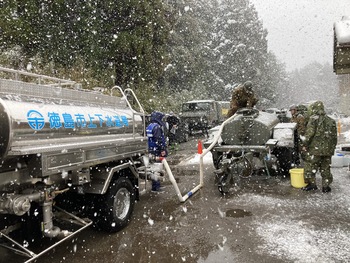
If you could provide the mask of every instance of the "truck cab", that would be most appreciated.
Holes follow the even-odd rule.
[[[334,72],[338,75],[343,74],[350,74],[350,17],[344,16],[342,20],[334,23],[334,43],[333,64],[333,68]]]
[[[223,122],[227,113],[229,106],[229,102],[221,102],[213,100],[192,100],[182,104],[182,110],[180,115],[183,120],[187,123],[189,128],[190,134],[200,131],[207,134],[208,130],[213,127]]]

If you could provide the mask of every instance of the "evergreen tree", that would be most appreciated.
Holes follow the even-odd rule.
[[[166,88],[172,91],[192,90],[196,85],[196,83],[201,81],[202,73],[206,63],[205,58],[203,55],[203,50],[205,42],[205,36],[202,31],[203,26],[203,22],[198,16],[203,10],[198,0],[191,0],[186,2],[176,1],[172,2],[168,7],[171,14],[171,32],[168,43],[168,51],[169,63],[166,67],[163,75],[158,84],[161,88]]]
[[[167,1],[165,6],[161,0],[142,1],[138,0],[114,1],[79,0],[75,1],[3,0],[0,12],[1,44],[4,49],[18,45],[27,57],[39,57],[43,64],[50,62],[57,68],[66,68],[65,73],[72,74],[81,72],[81,78],[92,77],[99,79],[103,85],[117,84],[123,87],[131,86],[135,88],[144,87],[150,97],[157,82],[157,93],[161,90],[164,97],[175,92],[181,94],[184,100],[213,98],[219,100],[229,100],[233,87],[238,83],[251,80],[260,99],[261,106],[272,105],[276,100],[275,92],[283,88],[286,79],[283,65],[279,64],[274,56],[267,51],[267,33],[258,17],[255,9],[249,0],[183,0]],[[182,103],[180,98],[176,103]]]
[[[338,83],[337,76],[333,73],[331,64],[325,64],[323,65],[317,62],[313,62],[300,69],[297,69],[289,73],[289,85],[285,88],[283,92],[288,99],[284,101],[280,102],[288,105],[295,104],[305,103],[311,101],[320,100],[324,102],[327,107],[338,109],[339,100]]]
[[[225,0],[221,1],[213,0],[208,1],[198,0],[196,1],[176,1],[172,5],[173,14],[177,15],[172,29],[171,39],[169,43],[170,57],[172,63],[168,66],[160,85],[177,90],[200,90],[198,98],[213,98],[219,100],[229,100],[234,86],[247,80],[253,81],[257,93],[262,99],[263,105],[273,104],[275,100],[273,93],[283,78],[284,67],[278,64],[275,57],[267,52],[267,31],[263,29],[262,24],[253,5],[247,0]],[[274,71],[275,75],[268,76],[270,71]],[[192,94],[198,94],[198,92],[192,92]]]
[[[33,56],[38,54],[47,61],[52,61],[64,67],[72,67],[78,61],[85,61],[86,66],[94,69],[101,78],[109,78],[114,73],[114,83],[123,86],[131,85],[139,86],[152,84],[164,70],[165,52],[165,47],[168,35],[167,19],[161,0],[140,1],[136,0],[118,1],[100,0],[102,1],[90,0],[67,1],[59,0],[55,1],[19,0],[10,1],[2,0],[0,26],[3,33],[0,39],[5,47],[19,45],[27,56]]]

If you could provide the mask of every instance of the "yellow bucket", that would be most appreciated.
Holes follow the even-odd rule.
[[[294,168],[289,170],[290,173],[291,185],[296,188],[301,188],[306,186],[307,185],[304,180],[304,169],[302,168]]]

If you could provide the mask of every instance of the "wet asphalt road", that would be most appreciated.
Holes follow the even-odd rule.
[[[180,203],[169,180],[164,182],[166,192],[159,194],[148,192],[142,196],[140,201],[136,203],[132,221],[124,230],[115,234],[102,233],[90,228],[45,255],[35,262],[131,262],[201,262],[333,262],[350,262],[350,191],[350,175],[345,167],[332,169],[334,180],[331,193],[324,194],[319,190],[311,192],[304,192],[291,186],[289,178],[278,177],[258,176],[240,180],[227,196],[222,196],[217,189],[213,173],[214,169],[210,163],[206,163],[205,172],[204,187],[185,202]],[[173,163],[173,172],[178,181],[179,189],[184,194],[199,183],[198,165],[185,162],[180,165],[174,165],[180,160],[190,159],[197,153],[197,137],[182,145],[180,151],[168,157],[169,163]],[[317,177],[320,186],[320,176]]]

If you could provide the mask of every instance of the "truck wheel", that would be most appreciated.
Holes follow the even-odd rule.
[[[246,178],[250,177],[253,173],[253,167],[250,161],[245,157],[244,157],[238,161],[236,165],[237,169],[237,172],[240,177]]]
[[[215,151],[216,152],[212,152],[212,157],[214,166],[216,169],[220,169],[222,165],[221,163],[223,158],[223,153],[218,153]]]
[[[111,184],[101,203],[101,218],[97,224],[104,230],[110,232],[116,232],[127,226],[130,220],[133,210],[135,202],[135,194],[132,183],[126,178],[119,178],[111,183]]]
[[[226,175],[222,175],[219,179],[218,188],[219,192],[223,195],[226,195],[229,191],[231,187],[231,176]]]

